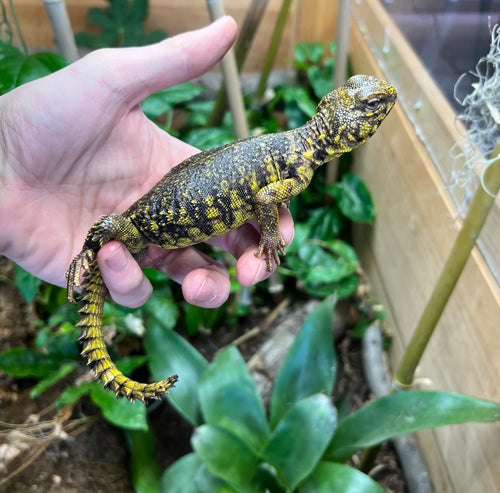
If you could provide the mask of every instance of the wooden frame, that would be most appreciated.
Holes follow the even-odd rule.
[[[337,0],[301,0],[297,2],[293,2],[276,60],[275,69],[290,69],[287,60],[292,58],[294,44],[301,41],[322,41],[327,42],[335,39]],[[205,0],[150,0],[150,8],[146,26],[148,30],[161,29],[172,35],[199,28],[210,23]],[[31,47],[41,48],[54,47],[54,41],[49,21],[41,0],[13,0],[27,45]],[[243,69],[246,72],[256,72],[261,70],[281,6],[283,0],[270,0],[261,25],[258,30]],[[67,8],[74,32],[91,28],[86,21],[88,9],[92,7],[104,8],[108,4],[103,0],[66,0]],[[240,26],[242,22],[252,0],[224,0],[226,12],[234,17]]]
[[[457,210],[455,201],[442,178],[448,169],[450,147],[461,134],[454,112],[411,48],[377,0],[353,2],[353,20],[351,36],[351,62],[355,73],[370,73],[389,80],[399,91],[399,105],[382,126],[378,134],[355,155],[355,167],[372,191],[378,211],[375,227],[356,227],[356,245],[377,297],[388,308],[390,325],[395,329],[391,355],[393,368],[399,363],[405,345],[411,336],[455,239]],[[500,402],[500,288],[480,250],[475,248],[419,368],[417,384],[421,387],[455,391]],[[500,487],[500,470],[497,457],[500,440],[500,423],[489,425],[464,425],[434,430],[418,434],[436,492],[497,492]],[[500,235],[500,209],[497,201],[481,237],[492,253]],[[494,265],[500,260],[497,252]]]

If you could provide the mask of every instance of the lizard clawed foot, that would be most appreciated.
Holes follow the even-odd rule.
[[[258,249],[255,253],[255,257],[261,257],[263,253],[265,253],[266,259],[266,267],[268,272],[272,272],[273,268],[273,259],[277,266],[279,266],[281,262],[278,252],[282,255],[286,255],[284,248],[285,242],[281,234],[278,231],[275,236],[267,237],[262,236],[259,245]]]
[[[74,258],[66,272],[67,286],[67,300],[73,303],[77,303],[74,297],[74,291],[75,287],[80,287],[80,277],[82,268],[87,269],[89,268],[89,264],[93,261],[95,257],[94,253],[91,249],[83,250]]]

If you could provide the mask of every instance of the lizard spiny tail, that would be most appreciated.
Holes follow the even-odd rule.
[[[87,359],[87,363],[91,368],[97,379],[103,382],[105,388],[113,391],[118,398],[125,397],[131,401],[139,400],[144,403],[146,399],[159,399],[162,394],[168,393],[168,389],[173,386],[178,379],[177,375],[149,384],[137,382],[125,376],[114,364],[108,352],[102,330],[103,323],[102,319],[104,304],[108,292],[97,263],[97,251],[114,232],[116,225],[110,221],[110,216],[103,216],[93,227],[89,233],[83,250],[80,256],[72,262],[67,274],[68,282],[76,280],[75,284],[80,286],[82,293],[80,300],[81,304],[79,309],[80,319],[76,325],[81,329],[81,335],[78,340],[82,345],[81,355]],[[81,267],[85,268],[82,283],[78,281]]]

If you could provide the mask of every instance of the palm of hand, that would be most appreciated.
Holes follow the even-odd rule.
[[[8,128],[7,138],[11,141],[9,148],[18,151],[9,157],[9,164],[12,168],[11,179],[5,183],[3,200],[8,209],[27,219],[17,226],[23,227],[23,237],[38,238],[36,243],[26,242],[24,248],[14,245],[21,264],[25,255],[35,264],[44,266],[39,273],[39,277],[56,282],[80,247],[91,224],[102,214],[120,213],[157,182],[173,165],[192,153],[193,149],[161,131],[145,117],[136,101],[127,98],[95,80],[82,77],[74,70],[45,79],[38,93],[38,104],[21,104],[16,106],[30,109],[30,113],[18,121],[24,121],[24,128]],[[21,87],[15,96],[20,99],[30,95],[29,88]],[[69,95],[66,87],[72,87]],[[12,239],[18,235],[12,232]]]

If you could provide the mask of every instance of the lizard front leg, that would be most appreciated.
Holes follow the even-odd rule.
[[[279,230],[279,220],[278,205],[299,194],[308,186],[312,178],[314,170],[311,166],[305,165],[297,169],[301,171],[294,177],[272,183],[260,189],[255,198],[255,212],[261,235],[259,246],[255,254],[258,258],[265,252],[267,269],[270,273],[273,268],[273,259],[277,265],[280,265],[280,260],[278,252],[285,256],[286,253],[284,249],[285,243],[283,238]]]

